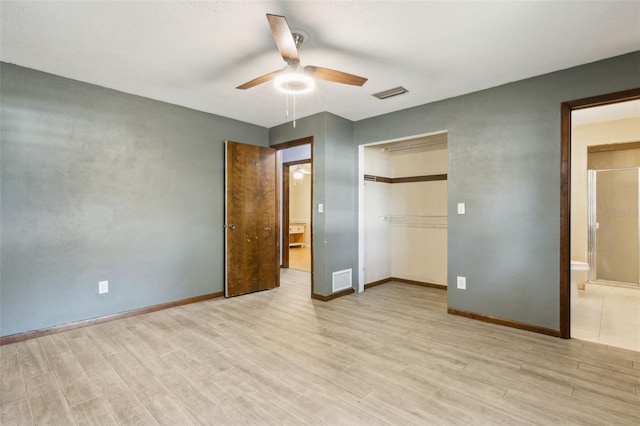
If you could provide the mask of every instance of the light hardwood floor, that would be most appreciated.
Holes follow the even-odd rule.
[[[296,247],[289,249],[289,268],[292,269],[309,272],[311,271],[311,247]]]
[[[592,343],[548,337],[446,314],[446,295],[444,291],[398,283],[388,283],[326,303],[309,299],[309,273],[285,270],[280,288],[232,299],[217,299],[124,319],[0,347],[1,371],[0,408],[2,425],[19,424],[156,424],[179,425],[200,424],[311,425],[540,424],[576,424],[637,425],[640,421],[640,353]]]

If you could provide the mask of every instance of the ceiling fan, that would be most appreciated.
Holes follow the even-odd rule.
[[[297,167],[293,170],[292,175],[295,179],[302,179],[305,175],[309,175],[311,174],[311,170],[306,168],[302,168],[299,166],[295,166]]]
[[[312,90],[315,84],[313,78],[339,83],[360,86],[365,83],[368,79],[355,75],[330,69],[308,65],[303,67],[300,63],[298,49],[305,39],[301,34],[291,32],[285,18],[278,15],[266,14],[276,44],[281,55],[287,64],[284,68],[256,78],[237,87],[237,89],[245,90],[274,79],[276,88],[290,94],[301,94]]]

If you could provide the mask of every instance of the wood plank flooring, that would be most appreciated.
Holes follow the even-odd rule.
[[[445,291],[392,282],[326,303],[309,299],[309,274],[285,269],[280,288],[230,299],[216,299],[120,320],[0,347],[0,424],[119,425],[236,425],[426,425],[453,424],[640,425],[640,353],[577,340],[564,340],[447,315]]]
[[[289,249],[289,268],[292,269],[309,272],[311,271],[311,247],[293,247]]]

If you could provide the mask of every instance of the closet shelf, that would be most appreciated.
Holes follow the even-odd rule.
[[[380,218],[384,220],[403,219],[426,219],[447,220],[447,216],[424,215],[387,215],[385,216],[380,216]]]

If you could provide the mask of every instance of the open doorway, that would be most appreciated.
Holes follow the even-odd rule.
[[[639,281],[640,255],[639,191],[640,165],[640,99],[575,110],[571,114],[571,284],[571,336],[580,339],[640,351],[640,294]]]
[[[310,160],[300,160],[283,164],[283,267],[304,271],[311,272],[311,251],[312,247],[311,236],[311,209],[312,169]]]
[[[307,137],[271,146],[277,150],[279,188],[280,218],[280,266],[283,273],[291,268],[297,274],[309,274],[312,296],[314,295],[313,230],[313,137]],[[293,255],[293,265],[291,265],[291,255]]]
[[[578,286],[579,276],[579,267],[584,264],[588,264],[588,257],[585,252],[583,259],[573,259],[579,262],[571,262],[573,256],[578,256],[580,251],[578,244],[572,241],[578,234],[578,228],[572,225],[572,217],[587,213],[579,210],[572,202],[578,195],[573,187],[574,180],[578,178],[574,174],[577,165],[572,167],[576,156],[581,154],[582,149],[572,146],[572,137],[574,130],[572,126],[573,112],[586,109],[636,100],[640,99],[640,89],[632,89],[626,91],[561,103],[561,198],[560,223],[560,336],[566,338],[572,337],[572,322],[577,320],[574,316],[572,298],[578,297],[573,288]],[[584,193],[585,205],[587,196],[587,191],[585,188]],[[585,160],[585,172],[586,170],[586,152],[584,152]],[[571,245],[576,247],[575,253]]]

